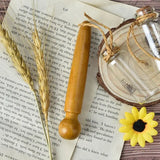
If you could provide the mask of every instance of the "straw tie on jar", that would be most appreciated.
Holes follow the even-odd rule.
[[[137,57],[136,56],[132,51],[129,43],[130,35],[132,34],[134,40],[136,44],[139,48],[140,49],[144,52],[143,53],[152,58],[156,60],[160,60],[160,58],[156,56],[149,53],[139,44],[134,33],[134,27],[137,26],[141,26],[139,25],[143,24],[149,20],[152,20],[158,17],[158,14],[154,12],[152,8],[148,6],[145,7],[138,10],[137,11],[137,17],[136,19],[130,26],[127,37],[127,44],[128,50],[130,53],[138,62],[145,63],[147,63],[142,60],[141,60]]]
[[[89,20],[92,22],[96,23],[97,25],[93,24],[89,22],[87,23],[82,23],[78,25],[83,26],[88,26],[98,29],[102,34],[104,40],[105,46],[106,51],[107,49],[107,55],[103,55],[105,56],[103,57],[106,62],[110,60],[109,59],[117,53],[120,49],[118,46],[114,46],[113,43],[113,34],[111,29],[103,24],[95,20],[89,16],[85,13],[84,14],[88,19]],[[108,45],[108,42],[104,32],[98,25],[102,26],[104,28],[108,30],[109,30],[109,34],[110,36],[109,35],[110,40],[108,41],[110,42]]]

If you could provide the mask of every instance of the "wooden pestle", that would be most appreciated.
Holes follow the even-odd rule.
[[[70,139],[68,140],[74,139],[78,136],[81,130],[81,128],[80,124],[78,120],[78,114],[80,114],[82,106],[84,92],[86,79],[88,65],[89,55],[90,46],[91,32],[91,28],[87,26],[81,26],[78,33],[76,44],[74,52],[72,64],[69,81],[66,96],[65,106],[64,109],[66,113],[65,117],[61,122],[59,126],[59,135],[65,139]]]

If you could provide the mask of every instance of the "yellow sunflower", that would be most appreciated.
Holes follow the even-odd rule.
[[[147,114],[146,108],[144,107],[141,108],[139,112],[138,111],[136,107],[132,107],[132,113],[125,112],[125,119],[121,119],[120,122],[123,126],[120,128],[119,129],[120,132],[125,133],[123,138],[124,140],[125,141],[130,140],[131,147],[132,146],[134,146],[138,143],[142,147],[146,146],[145,145],[145,141],[146,141],[152,144],[153,140],[152,136],[154,136],[158,134],[157,130],[153,129],[158,125],[158,122],[153,120],[154,116],[155,116],[154,112],[151,112]]]

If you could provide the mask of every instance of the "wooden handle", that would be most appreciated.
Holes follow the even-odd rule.
[[[86,79],[88,64],[90,46],[91,32],[91,28],[87,26],[81,26],[79,30],[76,44],[73,58],[68,87],[66,95],[65,107],[64,109],[66,113],[65,117],[61,122],[59,126],[59,133],[63,138],[68,139],[75,139],[79,134],[81,130],[81,128],[80,124],[78,120],[78,114],[80,114],[82,106],[84,92]]]

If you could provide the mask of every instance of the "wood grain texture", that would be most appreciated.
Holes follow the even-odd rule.
[[[84,25],[79,28],[79,30],[76,43],[74,52],[73,57],[70,75],[68,85],[67,91],[66,95],[65,106],[64,110],[66,114],[64,119],[61,122],[59,126],[59,133],[63,138],[68,139],[73,139],[77,138],[81,130],[81,128],[80,124],[78,120],[78,115],[80,114],[82,106],[83,100],[84,91],[85,87],[87,72],[89,56],[90,49],[91,31],[91,27],[87,26]],[[86,20],[83,24],[88,23]]]
[[[150,144],[146,143],[146,147],[144,148],[140,148],[139,146],[133,147],[130,146],[129,142],[127,142],[125,143],[121,157],[121,160],[160,160],[160,104],[158,104],[156,105],[147,107],[148,112],[150,112],[152,111],[156,113],[155,120],[157,120],[159,122],[159,126],[155,128],[157,129],[159,133],[157,137],[156,135],[154,138],[154,143]],[[115,2],[120,2],[131,5],[139,7],[143,7],[147,5],[153,6],[156,10],[156,11],[160,13],[160,0],[115,0]],[[0,0],[0,20],[1,22],[3,18],[8,5],[10,0]],[[114,147],[113,145],[112,147]]]
[[[150,112],[154,112],[156,113],[155,120],[159,122],[158,128],[157,126],[156,128],[158,132],[158,135],[153,137],[154,139],[154,143],[151,144],[147,143],[146,142],[146,146],[144,148],[138,147],[140,146],[131,147],[129,143],[130,142],[126,142],[123,149],[121,157],[121,160],[160,160],[160,104],[158,104],[156,105],[147,107],[147,111]],[[158,13],[160,13],[160,0],[115,0],[116,2],[120,2],[131,5],[139,7],[143,7],[147,5],[149,5],[155,8]],[[160,23],[160,19],[159,17],[159,21]]]
[[[0,22],[2,22],[4,16],[9,4],[10,0],[0,0]]]

